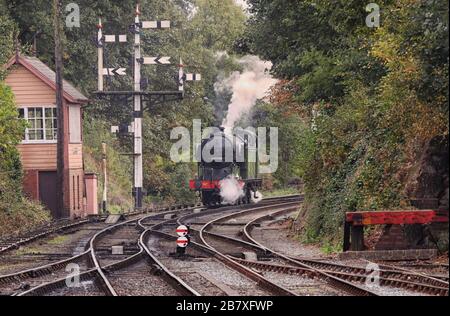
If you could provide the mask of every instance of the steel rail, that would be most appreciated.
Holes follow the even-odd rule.
[[[255,281],[259,285],[277,295],[292,296],[296,296],[295,293],[276,284],[242,265],[225,255],[210,247],[191,241],[190,245],[192,245],[198,250],[206,253],[214,257],[221,262],[240,273]],[[176,220],[177,222],[179,225],[185,224],[185,221],[192,218],[215,214],[216,213],[225,211],[223,209],[213,209],[198,213],[189,214]],[[159,235],[164,238],[174,240],[177,238],[175,237],[157,230],[164,226],[175,221],[174,218],[161,223],[154,225],[150,229],[151,233]],[[245,205],[252,208],[250,209],[266,209],[273,206],[269,206]],[[286,198],[273,198],[265,201],[271,203],[280,201]],[[237,206],[231,206],[225,209],[228,211],[238,210]],[[301,196],[288,196],[287,199],[292,198],[296,199],[296,200],[301,198]],[[294,203],[287,203],[290,205],[298,205],[299,200]],[[278,205],[287,205],[285,203]]]
[[[70,263],[73,263],[85,258],[89,255],[89,250],[88,250],[76,256],[42,266],[21,271],[18,272],[0,276],[0,284],[6,284],[11,282],[29,279],[38,277],[50,274],[55,271],[60,270],[66,266]]]
[[[299,201],[294,202],[289,202],[265,206],[261,206],[253,207],[249,210],[242,211],[235,213],[223,216],[218,219],[213,220],[203,226],[199,233],[200,239],[204,245],[204,246],[197,243],[192,243],[195,245],[208,248],[215,254],[216,258],[237,270],[260,284],[267,289],[280,295],[291,296],[296,296],[295,293],[276,284],[272,282],[255,272],[240,264],[234,260],[219,251],[213,247],[205,240],[204,235],[204,231],[213,223],[223,218],[231,219],[240,215],[245,214],[256,212],[259,212],[273,208],[282,207],[286,207],[297,208]],[[204,217],[204,213],[199,215]],[[179,223],[183,223],[181,219]],[[198,214],[195,215],[199,216]]]
[[[385,285],[390,281],[390,285],[399,285],[398,281],[403,281],[404,287],[410,287],[410,285],[416,285],[422,288],[424,293],[434,293],[438,295],[445,294],[444,290],[446,286],[448,294],[448,287],[446,282],[435,278],[418,274],[411,274],[406,272],[383,269],[378,270],[381,280],[386,280]],[[325,270],[331,274],[337,276],[346,276],[347,279],[351,279],[351,275],[347,273],[350,270],[356,278],[360,275],[367,275],[365,269],[357,267],[308,259],[302,259],[289,256],[293,260],[301,262],[321,270]],[[218,239],[238,245],[243,246],[254,251],[258,254],[269,257],[273,256],[272,252],[265,247],[263,248],[253,243],[240,239],[205,231],[205,234]]]
[[[386,280],[385,284],[400,285],[404,288],[410,288],[413,286],[428,294],[433,293],[437,295],[448,295],[448,283],[441,280],[416,273],[408,273],[385,269],[383,270],[379,270],[380,274],[380,280]],[[325,263],[321,261],[296,258],[285,256],[288,258],[312,268],[316,268],[320,270],[329,270],[324,272],[340,272],[343,279],[351,279],[351,274],[346,273],[349,269],[360,275],[367,275],[366,270],[362,268],[352,267],[331,263]],[[244,227],[244,233],[246,238],[257,244],[255,239],[251,238],[250,230],[257,223],[271,217],[276,214],[270,214],[255,219]],[[261,244],[259,244],[269,252],[273,252],[273,250],[265,247]],[[353,274],[357,279],[359,275]],[[336,273],[335,276],[339,277]]]
[[[304,259],[294,258],[285,255],[266,247],[254,239],[251,235],[251,231],[256,223],[276,215],[278,214],[273,214],[259,217],[248,223],[244,228],[244,233],[247,239],[275,255],[283,257],[296,265],[299,265],[306,268],[315,269],[333,277],[344,281],[355,280],[361,282],[362,275],[367,279],[367,276],[365,269],[340,265],[332,263],[325,263],[320,261]],[[383,285],[389,285],[402,288],[413,289],[427,294],[444,295],[444,296],[448,295],[448,284],[442,281],[425,277],[421,275],[413,274],[407,274],[393,273],[396,271],[381,270],[379,279]],[[349,269],[353,269],[354,273],[353,274],[345,273]],[[345,284],[344,286],[348,288]]]
[[[69,263],[75,262],[83,258],[88,259],[94,267],[79,274],[80,280],[85,280],[93,278],[97,280],[106,295],[117,296],[117,293],[111,285],[103,271],[108,273],[119,270],[132,264],[141,258],[145,249],[141,247],[138,240],[139,252],[119,262],[103,267],[101,267],[95,254],[95,244],[98,238],[111,231],[125,225],[141,220],[158,217],[179,212],[179,206],[172,211],[167,211],[162,213],[152,214],[139,219],[133,219],[114,225],[108,226],[93,236],[88,243],[89,247],[84,253],[58,262],[43,266],[18,272],[10,275],[0,276],[0,280],[5,283],[26,278],[32,278],[38,276],[48,275],[54,271],[59,270]],[[33,288],[16,295],[21,296],[43,294],[61,287],[65,286],[66,277],[54,281],[46,282]],[[145,211],[138,214],[129,215],[134,216],[147,213]]]
[[[8,244],[0,247],[0,254],[19,248],[21,246],[34,241],[38,239],[43,238],[51,234],[77,227],[93,222],[94,222],[93,218],[98,218],[98,216],[91,218],[73,221],[69,221],[69,224],[59,225],[56,223],[51,226],[44,228],[38,229],[38,232],[36,233],[31,232],[32,236],[21,237],[13,238],[16,240],[14,242],[10,242],[7,240],[0,240],[0,242],[5,242]],[[129,216],[136,216],[144,214],[151,212],[156,212],[167,211],[186,208],[191,207],[197,207],[202,206],[201,202],[196,204],[181,204],[158,209],[151,209],[145,208],[141,210],[136,211],[122,214]]]
[[[400,267],[384,264],[380,264],[379,266],[383,269],[392,273],[392,274],[396,273],[411,276],[415,279],[417,279],[422,283],[438,286],[444,286],[449,287],[448,276],[445,280],[435,276],[420,272],[418,272]]]
[[[41,231],[33,235],[34,236],[20,238],[14,242],[13,242],[6,246],[2,246],[0,249],[0,254],[6,253],[8,251],[16,249],[21,246],[47,236],[51,234],[66,230],[83,225],[92,221],[89,220],[82,220],[78,221],[64,225],[51,227],[43,231]]]
[[[151,233],[152,229],[146,227],[143,223],[143,219],[138,221],[138,225],[144,230],[139,239],[139,244],[144,250],[148,258],[160,268],[161,268],[170,284],[176,288],[181,289],[184,295],[195,296],[201,296],[197,291],[187,284],[180,278],[173,273],[160,261],[153,254],[150,250],[147,245],[148,238]]]
[[[105,234],[110,232],[113,230],[137,221],[137,219],[133,219],[124,222],[107,227],[97,233],[90,239],[89,243],[89,247],[85,254],[89,256],[87,257],[94,267],[87,271],[79,274],[80,280],[92,279],[96,279],[100,284],[102,289],[106,295],[111,296],[117,296],[116,292],[103,272],[102,268],[99,263],[95,251],[95,245],[98,239]],[[33,288],[18,295],[19,296],[35,295],[37,293],[45,293],[48,291],[54,290],[62,286],[66,285],[66,278],[58,279],[59,280],[47,282],[39,286]]]
[[[291,291],[280,286],[274,283],[248,268],[232,259],[212,249],[198,243],[191,241],[190,246],[192,246],[199,251],[207,254],[213,257],[227,266],[256,282],[259,286],[277,295],[284,296],[298,296]],[[151,230],[151,233],[159,236],[168,240],[174,241],[178,238],[160,231],[155,230]]]
[[[395,279],[401,281],[408,281],[418,283],[416,284],[428,285],[431,287],[448,287],[448,282],[423,274],[418,273],[414,273],[414,271],[402,270],[397,270],[392,267],[384,265],[379,265],[380,269],[376,271],[380,273],[380,276],[390,279]],[[318,260],[306,259],[289,256],[292,259],[305,264],[310,265],[316,268],[331,271],[344,273],[349,271],[354,273],[361,274],[367,274],[368,273],[365,268],[320,261]]]
[[[294,274],[299,275],[305,275],[309,277],[313,277],[317,274],[313,270],[306,268],[295,266],[291,266],[268,263],[245,260],[236,258],[235,260],[246,266],[261,271],[276,272],[290,275]],[[427,294],[444,296],[448,296],[448,288],[435,286],[424,286],[423,284],[407,281],[382,277],[378,277],[379,286],[393,286],[405,288],[418,292],[422,292]],[[347,280],[361,283],[365,283],[367,279],[367,274],[359,274],[340,272],[335,271],[323,270],[325,272],[340,278]]]
[[[201,217],[214,214],[219,210],[222,212],[237,211],[242,211],[242,208],[247,208],[252,209],[256,207],[260,207],[266,205],[264,204],[271,203],[282,202],[286,200],[293,200],[296,202],[301,202],[304,196],[298,195],[291,195],[284,197],[277,197],[267,198],[263,199],[260,203],[256,204],[234,205],[228,206],[218,209],[208,209],[200,214],[189,214],[185,216],[178,219],[177,222],[179,225],[183,225],[188,224],[187,221],[192,218]]]
[[[286,204],[272,205],[240,212],[218,218],[211,221],[202,227],[199,233],[200,238],[205,245],[217,251],[206,241],[205,237],[207,229],[216,223],[225,220],[227,220],[251,213],[267,210],[269,208],[275,209],[278,208],[282,208],[282,211],[276,211],[268,215],[263,216],[264,218],[269,217],[276,216],[276,214],[280,214],[292,211],[294,210],[293,206],[297,205],[298,208],[298,203],[294,203],[290,205],[290,203],[284,203]],[[346,281],[340,279],[308,266],[303,266],[306,268],[317,271],[315,272],[330,285],[354,295],[372,296],[376,296],[377,294]],[[251,236],[247,236],[248,240],[258,246],[264,252],[268,252],[288,262],[292,262],[293,260],[275,252],[272,250],[260,244],[255,242]],[[248,227],[248,223],[247,225],[244,227]]]
[[[346,291],[350,294],[354,295],[369,296],[379,296],[374,292],[366,289],[334,276],[322,270],[318,269],[306,264],[299,262],[288,257],[270,248],[265,246],[254,239],[251,235],[250,231],[253,227],[256,222],[270,217],[274,217],[280,214],[286,213],[286,210],[282,210],[271,214],[256,218],[248,223],[244,228],[244,233],[247,239],[251,242],[259,246],[263,249],[282,259],[286,260],[287,262],[307,268],[317,272],[317,274],[321,277],[332,286],[338,289]]]

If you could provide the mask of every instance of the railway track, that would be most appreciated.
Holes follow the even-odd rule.
[[[163,220],[168,216],[172,216],[183,211],[183,207],[177,206],[166,209],[160,214],[142,216],[143,212],[129,214],[134,218],[125,222],[104,228],[92,237],[86,250],[77,255],[44,265],[5,275],[0,276],[0,288],[6,289],[6,294],[22,296],[32,295],[118,295],[118,292],[124,295],[131,292],[123,291],[116,285],[122,282],[112,282],[120,289],[117,291],[110,281],[108,275],[113,280],[118,280],[130,279],[134,272],[123,272],[129,268],[136,268],[135,279],[142,278],[141,270],[149,266],[153,267],[158,266],[157,271],[152,268],[150,272],[156,274],[165,271],[165,278],[172,277],[171,273],[166,269],[155,259],[146,246],[146,239],[149,233],[146,225],[142,225],[143,221],[157,223]],[[129,241],[130,237],[136,240],[135,245],[125,245],[126,252],[131,251],[128,257],[123,260],[109,256],[106,251],[117,239],[122,242]],[[80,267],[78,276],[83,288],[73,288],[67,287],[67,272],[65,268],[70,264],[76,264]],[[39,234],[40,238],[62,229],[69,229],[66,225]],[[182,295],[198,295],[198,293],[186,288],[181,291]],[[180,279],[175,279],[171,283],[177,287],[181,284]],[[88,222],[84,221],[70,226],[81,225]],[[137,239],[139,230],[145,231]],[[149,264],[142,265],[143,260]],[[218,209],[212,212],[219,212],[222,210]],[[180,294],[180,290],[175,293]]]
[[[424,264],[408,264],[404,265],[398,264],[394,265],[382,263],[380,263],[380,267],[383,269],[404,272],[408,274],[420,275],[428,278],[440,281],[445,281],[440,283],[448,286],[449,278],[449,274],[448,265]]]
[[[224,252],[212,247],[203,239],[201,238],[200,233],[196,236],[192,236],[199,242],[195,242],[190,243],[196,248],[200,248],[205,251],[209,252],[224,263],[234,267],[236,269],[242,273],[247,275],[257,281],[261,284],[265,284],[265,287],[273,292],[277,295],[293,295],[306,294],[300,292],[296,289],[291,290],[284,286],[276,283],[276,280],[267,278],[252,270],[253,269],[248,269],[243,265],[229,257]],[[244,212],[252,212],[264,210],[266,213],[278,206],[289,206],[296,209],[298,208],[298,204],[301,199],[300,195],[294,197],[290,196],[290,197],[279,199],[272,199],[268,201],[265,201],[259,205],[249,207],[250,209]],[[191,226],[199,226],[198,221],[200,217],[203,222],[204,220],[217,218],[217,215],[210,211],[207,211],[200,214],[191,214],[179,219],[177,224],[185,224]],[[233,217],[241,214],[243,212],[235,209],[226,217]],[[333,292],[333,296],[338,293]],[[262,206],[262,205],[269,203],[268,205]],[[232,228],[234,225],[230,225]],[[283,201],[286,203],[281,203]]]
[[[22,236],[13,237],[4,239],[0,239],[0,254],[4,253],[11,250],[17,249],[21,246],[31,242],[49,235],[80,226],[90,222],[90,219],[81,219],[76,221],[68,220],[62,220],[50,223],[39,228],[29,232]]]
[[[167,214],[172,214],[184,210],[179,207],[171,207],[172,211],[164,210],[167,212],[151,215],[141,215],[146,212],[131,214],[133,219],[114,225],[105,228],[94,235],[90,240],[87,249],[81,254],[62,260],[45,265],[17,272],[7,275],[0,276],[0,289],[6,290],[8,295],[16,295],[20,296],[33,295],[106,295],[116,296],[117,293],[104,273],[106,272],[110,273],[127,267],[142,259],[144,252],[144,248],[139,245],[140,239],[140,234],[135,235],[138,251],[134,253],[122,260],[109,258],[105,258],[104,253],[104,245],[102,243],[108,235],[115,232],[128,229],[135,222],[137,227],[138,219],[145,218],[158,218]],[[80,269],[76,277],[79,277],[81,286],[79,287],[68,287],[66,283],[68,273],[64,269],[70,264],[77,264]],[[98,256],[99,252],[102,255],[100,260]],[[128,236],[121,236],[126,239]]]
[[[189,258],[194,253],[194,260],[175,260],[166,258],[167,264],[180,271],[180,269],[190,269],[200,277],[196,280],[191,280],[192,283],[197,283],[199,290],[205,295],[230,295],[237,296],[241,295],[250,296],[267,296],[271,295],[284,296],[294,296],[294,293],[262,277],[253,271],[223,255],[214,251],[207,247],[195,242],[191,242],[190,246],[194,251],[190,250]],[[166,240],[169,246],[175,245],[176,237],[156,229],[161,229],[164,224],[156,225],[150,234],[157,236],[159,240]],[[183,278],[192,277],[192,275],[181,273]],[[153,248],[154,252],[161,254],[163,252]],[[203,283],[207,287],[199,286]],[[200,273],[205,271],[209,273]]]
[[[200,216],[195,214],[189,215],[179,220],[179,224],[191,224],[194,232],[194,238],[215,251],[222,242],[222,247],[227,244],[230,250],[225,249],[224,253],[232,253],[228,257],[247,267],[254,269],[256,264],[264,271],[272,272],[274,268],[285,273],[292,273],[292,268],[295,267],[297,275],[305,275],[324,280],[334,287],[352,295],[378,295],[378,291],[372,290],[364,286],[370,273],[366,268],[338,264],[315,260],[290,257],[276,251],[256,241],[251,234],[251,230],[265,220],[269,220],[278,215],[288,213],[293,210],[287,208],[278,212],[268,212],[248,220],[256,210],[247,210],[217,218],[212,215],[208,218],[209,222],[205,223],[205,216],[202,223],[194,220]],[[400,289],[430,295],[448,295],[448,283],[445,279],[404,270],[394,269],[388,269],[384,266],[380,266],[379,275],[380,286]],[[265,260],[280,259],[283,265],[266,265],[260,262],[239,259],[238,256],[247,253],[255,252],[255,257]],[[211,236],[213,240],[206,241]],[[217,247],[211,246],[211,242]],[[229,221],[235,219],[234,223]],[[282,266],[287,267],[281,270]]]
[[[164,232],[165,231],[172,233],[177,222],[177,218],[169,218],[165,216],[166,220],[161,222],[149,221],[149,218],[145,218],[139,221],[139,225],[146,229],[141,236],[141,245],[147,253],[149,257],[173,283],[183,287],[185,292],[195,295],[215,295],[245,295],[249,296],[262,295],[294,295],[293,293],[274,284],[263,279],[259,276],[243,266],[237,265],[225,257],[219,257],[209,249],[199,244],[192,243],[202,260],[202,262],[195,261],[177,260],[172,257],[168,256],[168,249],[174,249],[176,238]],[[223,283],[218,284],[217,280],[214,280],[203,273],[198,275],[199,270],[194,267],[201,263],[203,270],[208,269],[217,273],[219,270],[223,272],[222,276],[231,274],[234,279],[239,279],[241,284],[240,291],[232,288]],[[219,213],[236,210],[235,206],[230,207],[212,209],[201,213],[215,216]],[[200,213],[192,212],[182,217],[193,216]],[[194,275],[186,272],[189,268],[195,270]],[[242,290],[242,284],[248,285],[247,289]],[[155,246],[155,242],[159,244],[159,248]],[[276,199],[270,199],[269,203]],[[254,290],[259,287],[262,289]],[[198,274],[196,278],[195,273]]]
[[[270,216],[274,213],[281,213],[292,212],[298,210],[299,201],[291,202],[258,207],[231,214],[225,215],[211,220],[203,226],[198,232],[198,237],[203,244],[219,254],[227,257],[233,260],[227,253],[229,254],[231,249],[235,250],[237,245],[239,245],[243,248],[235,251],[242,251],[242,249],[258,249],[259,254],[263,254],[267,255],[269,253],[268,249],[252,243],[245,242],[242,240],[225,235],[216,233],[212,234],[208,231],[213,227],[220,226],[224,226],[223,223],[228,222],[229,225],[231,220],[246,219],[239,224],[251,222],[254,217],[258,218],[258,214],[262,213],[266,216]],[[346,294],[359,295],[375,295],[375,293],[346,281],[330,275],[323,271],[316,270],[315,276],[326,282],[330,286],[339,290]],[[208,238],[212,236],[221,240],[222,243],[231,243],[233,247],[221,247],[216,243],[213,245],[211,240]],[[291,260],[280,254],[270,253],[272,254],[288,263]]]
[[[432,295],[448,295],[448,266],[444,265],[407,265],[407,267],[419,267],[423,269],[438,269],[443,270],[447,275],[441,274],[437,275],[415,271],[397,266],[391,266],[380,264],[379,267],[380,278],[384,285],[411,290],[421,293]],[[265,246],[254,242],[248,242],[254,238],[249,238],[250,234],[244,235],[244,226],[248,224],[242,219],[233,223],[220,223],[220,221],[214,222],[214,230],[203,230],[203,234],[210,237],[220,240],[225,243],[233,244],[233,247],[239,252],[247,251],[256,253],[257,257],[263,260],[274,256],[273,252]],[[366,265],[362,267],[352,266],[322,261],[289,256],[289,258],[295,261],[333,274],[348,280],[357,280],[362,283],[362,276],[367,277],[370,272],[366,271]],[[248,226],[256,227],[261,220],[269,219],[274,215],[270,213],[267,217],[255,218],[255,221]],[[197,227],[205,225],[207,223],[201,223]],[[218,233],[219,229],[222,228],[222,233]],[[200,234],[197,230],[195,233]]]
[[[5,254],[0,258],[2,263],[13,268],[6,268],[6,274],[0,275],[0,295],[17,295],[31,288],[69,274],[65,269],[71,264],[77,264],[81,273],[89,270],[89,252],[85,249],[93,235],[106,227],[105,223],[92,223],[73,233],[74,234],[66,235],[72,237],[63,245],[49,244],[38,248],[39,254],[35,254],[25,255],[26,259],[22,259],[19,255],[12,253]],[[72,244],[72,238],[77,240]]]
[[[243,221],[233,224],[219,223],[240,215],[247,215],[253,211],[244,211],[240,214],[226,215],[220,218],[212,220],[204,225],[200,231],[195,233],[203,238],[203,243],[209,245],[205,238],[212,237],[225,243],[230,243],[234,249],[239,252],[243,250],[247,250],[255,252],[257,257],[264,259],[272,257],[281,258],[286,269],[280,269],[280,265],[274,265],[279,271],[292,272],[293,265],[297,270],[296,275],[311,275],[313,270],[315,278],[320,277],[336,288],[343,290],[349,294],[356,295],[377,295],[377,293],[355,283],[364,284],[367,279],[368,273],[364,268],[350,267],[337,264],[331,264],[316,260],[304,260],[297,258],[292,258],[279,253],[261,244],[254,240],[249,232],[250,228],[256,226],[258,222],[264,219],[269,219],[279,212],[265,214],[247,223],[242,231]],[[384,269],[380,271],[380,285],[403,289],[431,295],[448,295],[448,284],[438,279],[426,276],[393,270]],[[263,271],[273,271],[274,267],[269,265],[267,266],[260,262],[255,263],[248,260],[237,259],[235,254],[232,258],[242,264],[253,269],[256,264],[264,268]],[[228,231],[224,234],[220,234],[207,230],[213,225],[216,232],[216,227],[226,227]],[[283,210],[278,213],[281,214],[288,212],[290,210]],[[246,236],[237,237],[244,234]],[[302,273],[298,273],[301,269]],[[235,227],[231,229],[228,227]]]
[[[75,255],[43,265],[0,276],[0,295],[29,296],[33,295],[68,296],[106,296],[144,295],[149,296],[214,296],[262,296],[279,295],[284,296],[307,295],[378,295],[378,291],[365,286],[369,274],[363,266],[349,266],[336,263],[290,256],[279,252],[255,237],[254,233],[266,224],[279,221],[296,210],[302,200],[300,196],[266,199],[257,205],[233,206],[206,210],[193,207],[184,207],[177,206],[165,209],[160,213],[137,212],[130,214],[128,220],[98,230],[83,250]],[[442,278],[396,266],[380,265],[379,285],[385,288],[395,288],[430,295],[448,295],[448,279]],[[189,254],[185,259],[174,258],[176,236],[172,236],[177,224],[189,224],[193,233]],[[79,278],[80,286],[72,287],[67,284],[69,272],[65,269],[71,264],[76,264],[80,271],[71,277]],[[120,247],[123,252],[112,254],[111,247]],[[74,223],[73,229],[84,224]],[[71,228],[58,228],[63,231]],[[41,236],[51,235],[53,231]]]
[[[260,216],[247,223],[244,229],[245,238],[259,247],[272,254],[286,259],[297,266],[309,269],[315,269],[333,277],[350,282],[355,282],[364,284],[372,271],[366,271],[366,268],[357,267],[325,262],[317,260],[310,260],[290,257],[269,248],[258,241],[252,235],[252,231],[257,224],[269,220],[275,215],[285,213],[283,212]],[[386,286],[399,288],[430,295],[448,296],[448,282],[428,276],[408,271],[401,271],[393,269],[382,269],[387,267],[380,266],[378,281],[380,286]]]
[[[56,233],[62,232],[104,219],[107,217],[100,215],[98,216],[93,216],[87,219],[79,219],[75,220],[67,219],[57,220],[30,231],[22,235],[8,238],[0,238],[0,255],[12,250],[17,249],[24,245]],[[166,208],[152,209],[146,208],[124,214],[129,217],[141,216],[143,214],[158,212],[167,212],[173,210],[180,210],[189,207],[201,206],[200,204],[192,205],[187,205],[184,204],[180,205],[174,205]]]

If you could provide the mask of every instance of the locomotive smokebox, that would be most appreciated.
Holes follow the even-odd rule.
[[[201,192],[202,201],[204,205],[221,205],[224,201],[227,203],[251,203],[251,193],[255,193],[261,186],[262,180],[258,178],[258,168],[256,159],[248,159],[252,157],[256,158],[256,141],[248,141],[245,136],[228,134],[225,127],[218,127],[211,133],[209,137],[202,140],[198,147],[198,152],[202,153],[198,166],[198,178],[189,182],[190,189]],[[244,196],[238,197],[238,200],[229,202],[222,194],[221,189],[221,182],[226,179],[232,179],[237,181],[244,192]]]

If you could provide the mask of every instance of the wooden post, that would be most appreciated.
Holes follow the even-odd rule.
[[[363,251],[364,249],[364,226],[354,226],[354,224],[351,228],[351,250],[354,251]]]
[[[107,212],[107,188],[108,184],[107,171],[107,145],[106,143],[102,143],[102,147],[103,159],[102,161],[104,178],[103,194],[102,205],[102,210],[105,215]]]
[[[62,35],[61,17],[62,13],[62,4],[60,0],[54,0],[53,4],[54,22],[55,59],[56,102],[57,110],[58,133],[57,140],[57,189],[58,213],[57,217],[62,218],[70,216],[70,206],[65,202],[69,201],[67,196],[69,193],[68,170],[67,157],[65,148],[67,144],[65,138],[65,110],[63,96],[63,64],[62,60],[63,50],[61,39]]]
[[[350,235],[351,225],[349,222],[345,221],[344,226],[344,231],[343,248],[343,252],[347,252],[350,248]]]

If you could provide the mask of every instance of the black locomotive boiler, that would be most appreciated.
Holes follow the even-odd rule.
[[[221,193],[221,181],[229,178],[235,179],[240,187],[243,191],[243,195],[234,203],[243,204],[248,204],[252,202],[252,196],[257,198],[257,191],[262,187],[262,180],[258,178],[258,170],[257,147],[255,141],[249,142],[247,137],[243,137],[239,135],[228,135],[222,127],[221,130],[211,134],[209,138],[203,139],[197,151],[203,154],[199,160],[198,167],[198,175],[196,179],[190,181],[190,188],[200,193],[203,204],[207,206],[220,205],[224,202]],[[205,157],[205,152],[209,154],[208,158]],[[248,158],[253,156],[253,160]]]

